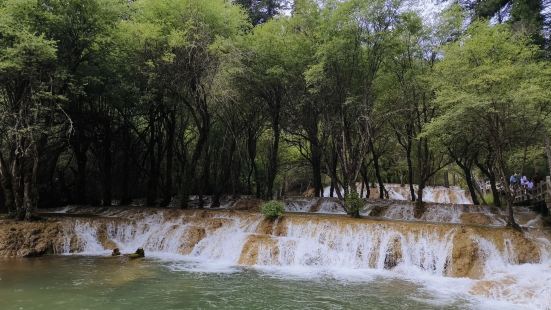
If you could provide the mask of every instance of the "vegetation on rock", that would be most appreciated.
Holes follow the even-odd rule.
[[[260,211],[266,218],[271,219],[275,219],[282,216],[285,210],[284,205],[281,201],[272,200],[272,201],[265,202],[261,207]]]

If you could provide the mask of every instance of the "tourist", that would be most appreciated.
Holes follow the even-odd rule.
[[[532,180],[528,180],[526,186],[526,187],[528,191],[532,191],[534,188],[534,182]]]
[[[517,183],[517,179],[516,174],[512,175],[510,177],[510,185],[515,185]]]
[[[520,185],[524,187],[525,189],[527,186],[528,180],[526,176],[522,176],[520,180]]]

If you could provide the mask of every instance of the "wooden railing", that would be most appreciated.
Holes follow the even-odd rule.
[[[545,202],[549,207],[551,204],[551,177],[547,176],[545,181],[541,181],[538,185],[537,183],[532,190],[530,190],[520,187],[515,190],[515,203],[528,203],[532,204]]]

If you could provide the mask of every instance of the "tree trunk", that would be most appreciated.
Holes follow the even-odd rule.
[[[379,187],[379,197],[380,199],[384,199],[385,198],[385,194],[386,188],[385,190],[384,184],[380,171],[378,156],[376,156],[373,152],[373,161],[375,172],[375,173]]]
[[[171,110],[167,126],[167,144],[165,173],[166,183],[163,190],[163,199],[161,203],[161,207],[165,207],[169,205],[172,198],[173,188],[173,164],[174,152],[175,130],[175,112]]]
[[[474,205],[479,205],[479,202],[477,196],[475,187],[472,176],[471,169],[465,167],[464,170],[466,180],[469,190],[472,200]]]
[[[15,154],[12,164],[11,174],[12,176],[12,191],[14,196],[15,216],[16,220],[21,220],[24,218],[23,205],[23,193],[22,184],[23,182],[21,174],[21,159]]]
[[[156,126],[155,110],[152,105],[149,112],[149,133],[150,137],[149,138],[147,151],[149,162],[149,173],[148,178],[146,198],[146,202],[148,206],[152,206],[156,205],[157,198],[158,180],[157,162],[155,154],[155,144],[161,141],[157,141],[156,132]]]
[[[128,205],[131,203],[131,199],[129,190],[130,174],[130,155],[131,141],[129,129],[127,125],[125,125],[123,136],[124,138],[123,145],[123,160],[122,183],[121,205]]]
[[[4,205],[7,211],[9,217],[15,216],[15,208],[13,191],[11,177],[10,172],[2,155],[0,153],[0,185],[2,189],[4,201]]]
[[[203,121],[203,127],[199,129],[199,135],[194,151],[192,155],[191,160],[187,166],[183,174],[184,178],[180,192],[180,205],[182,208],[186,208],[189,197],[192,188],[194,178],[195,178],[196,167],[203,152],[208,139],[209,129],[205,124],[209,124],[207,119],[206,121]]]
[[[426,186],[426,182],[425,180],[421,180],[419,184],[418,189],[417,197],[414,212],[414,217],[418,219],[421,218],[425,211],[425,204],[423,200],[423,191]]]
[[[413,165],[411,155],[411,147],[409,147],[406,152],[407,165],[408,169],[408,182],[410,191],[411,201],[416,201],[415,191],[414,184],[414,176]]]
[[[486,167],[480,163],[479,162],[475,162],[476,165],[479,169],[489,180],[492,193],[494,206],[498,207],[501,206],[500,195],[500,194],[497,188],[496,181],[496,176],[490,164]]]
[[[507,172],[505,160],[501,151],[496,148],[496,151],[499,176],[503,185],[504,183],[505,190],[505,194],[507,206],[508,213],[507,226],[508,226],[517,230],[521,230],[520,226],[516,222],[514,216],[514,212],[513,208],[514,206],[515,192],[516,188],[511,189],[511,185],[509,184],[509,180]]]
[[[491,171],[489,178],[491,189],[493,197],[494,206],[498,207],[501,206],[501,200],[499,191],[497,187],[495,174],[492,172]]]
[[[365,183],[366,193],[366,197],[364,198],[370,198],[370,188],[369,183],[367,166],[364,164],[363,166],[362,164],[362,169],[360,171],[361,177],[362,175],[362,181],[364,185]]]
[[[250,128],[248,128],[247,143],[247,151],[249,163],[249,172],[247,178],[247,184],[249,192],[252,193],[253,191],[251,179],[253,174],[255,178],[256,188],[255,193],[257,198],[261,197],[259,182],[259,178],[257,170],[256,161],[257,145],[257,141],[255,132]]]
[[[79,148],[73,148],[77,165],[76,189],[74,199],[74,203],[83,205],[87,203],[87,196],[86,185],[87,173],[86,169],[87,163],[87,148],[83,149]]]
[[[204,196],[207,192],[209,188],[210,165],[210,152],[208,142],[205,142],[205,154],[203,163],[203,167],[201,177],[201,181],[199,187],[199,205],[201,208],[205,206],[204,197]]]
[[[312,154],[311,157],[313,178],[313,182],[315,193],[314,197],[319,197],[323,196],[323,189],[321,171],[321,151],[319,145],[316,143],[311,143]]]
[[[456,160],[457,165],[462,169],[465,176],[465,180],[466,180],[469,191],[470,194],[474,205],[479,205],[478,201],[475,187],[472,176],[472,168],[466,164],[462,163],[460,160]]]
[[[322,162],[321,164],[322,151],[320,146],[320,142],[318,138],[318,121],[316,116],[312,117],[314,118],[309,118],[309,126],[307,127],[310,145],[311,153],[311,159],[310,159],[312,167],[313,183],[315,192],[314,197],[319,197],[323,196],[323,189],[321,171]]]
[[[34,148],[36,149],[32,153],[32,165],[26,173],[24,183],[24,194],[25,216],[25,220],[30,221],[33,215],[36,210],[38,203],[38,173],[39,157],[38,152],[35,145]]]
[[[269,157],[268,177],[267,180],[266,199],[273,199],[273,189],[274,183],[278,168],[278,156],[280,135],[279,112],[279,108],[275,108],[275,112],[272,112],[272,123],[273,139]]]
[[[112,161],[111,150],[112,136],[110,122],[106,122],[104,129],[103,150],[103,167],[102,171],[103,179],[102,185],[103,191],[102,199],[103,201],[103,206],[111,206],[112,202]]]

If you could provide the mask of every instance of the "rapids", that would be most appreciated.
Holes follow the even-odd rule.
[[[551,308],[551,243],[547,232],[540,229],[530,229],[524,234],[503,228],[474,225],[383,220],[374,218],[354,219],[339,215],[289,213],[275,221],[264,220],[260,214],[255,212],[227,210],[164,210],[140,208],[68,208],[62,211],[70,215],[63,218],[62,252],[68,254],[97,255],[109,255],[111,248],[118,247],[124,253],[132,252],[138,247],[144,247],[147,256],[170,261],[193,261],[196,269],[203,272],[223,272],[236,266],[246,266],[289,276],[308,277],[322,275],[350,281],[370,281],[375,273],[386,277],[403,279],[421,285],[433,294],[446,298],[471,300],[478,307],[482,307],[547,309]],[[90,218],[86,214],[97,215]]]
[[[441,186],[427,186],[423,191],[423,200],[427,202],[440,203],[465,204],[472,204],[472,200],[469,193],[460,187],[454,186],[447,187]],[[388,198],[394,200],[412,200],[408,185],[386,183],[385,188],[388,192]],[[366,188],[362,189],[360,184],[357,184],[357,189],[358,193],[363,193],[363,197],[367,197],[367,190],[369,189],[369,197],[374,198],[379,197],[379,190],[378,186],[372,188]],[[324,197],[330,197],[330,187],[325,187],[323,193]],[[414,184],[414,188],[417,194],[418,186]]]

